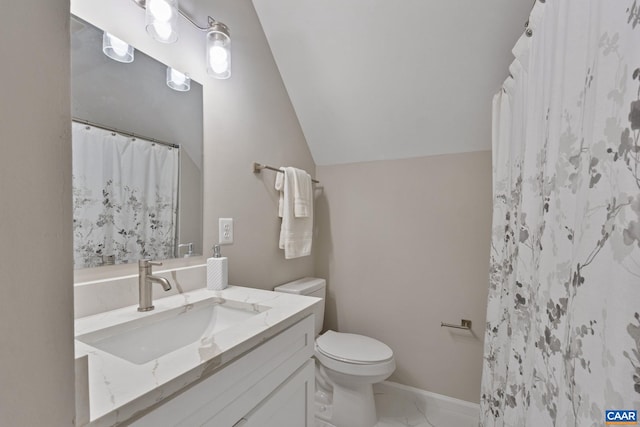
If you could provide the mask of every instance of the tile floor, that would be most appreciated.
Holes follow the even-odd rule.
[[[412,397],[411,395],[403,393],[384,393],[376,392],[375,397],[379,421],[376,427],[478,427],[478,418],[469,414],[453,412],[453,410],[435,405],[431,405],[418,397]]]
[[[374,389],[376,404],[379,420],[375,427],[478,427],[478,416],[476,410],[467,408],[456,409],[455,405],[439,402],[411,392],[406,390],[398,390],[391,387],[381,386]],[[316,419],[316,427],[334,427],[322,421]]]

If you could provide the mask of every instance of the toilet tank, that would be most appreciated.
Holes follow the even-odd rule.
[[[306,277],[294,281],[283,284],[274,288],[274,291],[279,292],[309,296],[321,298],[320,304],[314,309],[315,319],[315,332],[317,337],[322,330],[324,315],[326,291],[326,279],[310,277]]]

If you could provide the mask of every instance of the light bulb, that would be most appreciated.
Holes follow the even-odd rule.
[[[210,48],[210,63],[213,69],[214,68],[214,64],[228,63],[228,56],[229,56],[227,51],[224,47],[215,45]]]
[[[147,0],[146,5],[145,20],[145,24],[148,34],[156,40],[163,43],[172,43],[176,42],[178,38],[177,27],[178,26],[177,19],[179,15],[178,0]]]
[[[153,25],[154,30],[158,37],[162,40],[169,40],[172,34],[172,28],[170,24],[166,22],[155,22]]]
[[[152,0],[148,6],[152,15],[153,15],[156,20],[160,21],[165,22],[170,20],[172,16],[172,9],[170,5],[166,1],[162,0]]]
[[[172,68],[170,71],[171,76],[171,80],[176,84],[178,85],[182,85],[185,83],[186,79],[186,75]]]
[[[185,92],[190,90],[190,79],[188,75],[172,68],[167,66],[166,79],[167,86],[176,91]]]
[[[119,62],[126,63],[131,63],[134,59],[134,49],[129,44],[109,33],[105,32],[103,34],[102,47],[103,53],[110,58]]]
[[[220,74],[224,73],[228,68],[229,66],[228,62],[224,61],[226,62],[215,63],[211,63],[211,68],[215,73]]]
[[[111,47],[116,54],[120,56],[123,56],[127,54],[129,47],[127,43],[120,39],[110,34],[108,35],[109,39],[110,37]]]
[[[230,37],[228,27],[220,22],[211,22],[207,37],[207,48],[206,52],[207,60],[207,73],[213,77],[219,79],[226,79],[230,77],[231,73],[231,64]]]

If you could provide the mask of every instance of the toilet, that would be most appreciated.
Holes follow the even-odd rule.
[[[326,280],[319,278],[306,277],[277,287],[273,291],[321,298],[322,302],[314,313],[316,338],[315,345],[316,373],[316,417],[336,427],[373,427],[377,422],[377,418],[373,392],[373,384],[383,381],[390,376],[395,369],[395,362],[391,348],[379,341],[363,335],[336,332],[330,330],[319,336],[323,325],[326,290]]]

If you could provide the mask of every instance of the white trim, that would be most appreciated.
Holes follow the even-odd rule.
[[[374,385],[374,394],[379,393],[390,393],[404,395],[409,395],[422,401],[429,407],[437,407],[445,411],[454,413],[470,417],[479,417],[480,411],[479,404],[466,401],[412,387],[397,383],[388,381],[384,381]]]

